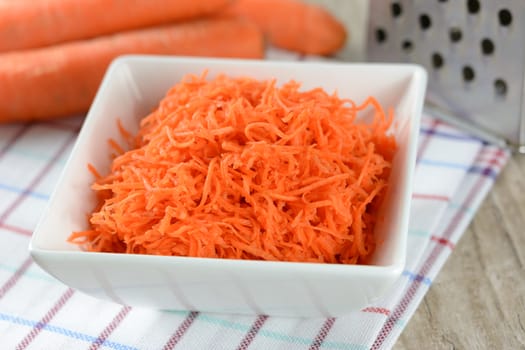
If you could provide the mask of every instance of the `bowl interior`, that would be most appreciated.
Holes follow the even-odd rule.
[[[108,139],[121,140],[116,121],[120,119],[124,127],[131,132],[137,131],[140,119],[152,110],[170,87],[188,73],[200,74],[207,69],[209,78],[221,73],[233,76],[248,76],[260,79],[276,78],[279,84],[293,79],[301,83],[304,89],[321,87],[330,92],[337,91],[339,96],[351,98],[357,103],[364,101],[369,95],[376,97],[384,108],[392,107],[395,111],[395,120],[392,130],[398,141],[399,149],[394,161],[390,187],[382,211],[382,219],[378,225],[376,233],[382,242],[371,259],[370,264],[380,266],[402,266],[404,262],[412,177],[415,160],[419,123],[426,81],[425,71],[415,65],[398,65],[297,62],[277,62],[267,61],[130,56],[118,59],[109,69],[97,95],[59,182],[33,237],[31,245],[32,249],[44,251],[79,251],[78,247],[65,241],[72,231],[85,229],[87,225],[86,216],[94,207],[95,199],[90,187],[93,179],[86,166],[89,162],[99,169],[108,169],[110,164]]]

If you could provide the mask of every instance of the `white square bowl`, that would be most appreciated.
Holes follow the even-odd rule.
[[[44,269],[67,285],[90,295],[133,306],[142,306],[163,309],[288,316],[338,316],[360,309],[385,294],[401,274],[405,263],[408,219],[419,126],[426,86],[426,72],[416,65],[293,62],[144,56],[126,56],[116,60],[108,70],[90,110],[57,186],[31,240],[30,251],[34,260]],[[383,243],[378,246],[369,265],[347,265],[237,260],[86,252],[66,241],[71,232],[87,228],[87,214],[94,208],[95,196],[90,188],[93,178],[85,167],[89,162],[99,169],[109,169],[110,161],[107,139],[121,140],[115,119],[120,119],[127,130],[136,132],[139,120],[155,107],[168,89],[188,73],[201,74],[206,68],[210,77],[223,73],[232,76],[244,75],[260,79],[276,78],[279,84],[293,79],[302,83],[303,89],[321,87],[330,92],[337,90],[340,97],[349,97],[359,104],[372,94],[385,107],[394,107],[395,117],[392,129],[399,146],[394,160],[387,197],[382,208],[385,220],[377,226],[376,233]]]

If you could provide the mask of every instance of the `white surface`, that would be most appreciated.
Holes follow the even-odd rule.
[[[144,306],[165,309],[189,309],[203,311],[294,316],[337,316],[353,311],[382,296],[400,275],[405,263],[407,229],[412,180],[420,118],[427,74],[419,67],[411,65],[362,65],[327,63],[308,63],[131,56],[119,59],[110,67],[94,102],[57,187],[30,243],[31,255],[39,265],[69,286],[91,295],[134,306]],[[341,97],[348,97],[359,103],[369,95],[375,96],[383,106],[395,108],[395,134],[399,144],[398,153],[394,161],[389,195],[384,207],[385,224],[377,227],[377,234],[386,241],[378,247],[371,266],[361,266],[210,259],[178,257],[147,256],[83,252],[65,241],[71,232],[86,228],[86,215],[94,206],[94,196],[90,188],[92,178],[85,166],[90,162],[99,170],[110,164],[106,140],[110,138],[120,139],[115,119],[120,117],[125,128],[135,132],[139,121],[162,97],[169,88],[187,73],[200,73],[207,68],[211,77],[218,73],[233,75],[246,75],[261,79],[275,77],[281,82],[294,79],[303,83],[304,88],[321,87],[329,91],[336,89]]]

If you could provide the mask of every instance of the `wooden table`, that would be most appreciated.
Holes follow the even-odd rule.
[[[525,349],[525,155],[514,155],[498,178],[495,185],[476,214],[473,221],[456,247],[396,344],[395,350],[410,349]]]

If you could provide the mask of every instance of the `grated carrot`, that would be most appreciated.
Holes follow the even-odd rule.
[[[247,77],[232,78],[222,75],[210,80],[203,76],[189,75],[172,87],[156,109],[142,120],[138,134],[134,137],[119,126],[126,140],[132,144],[131,150],[125,152],[112,141],[112,148],[118,151],[108,175],[102,176],[91,166],[95,179],[92,189],[98,193],[99,202],[94,212],[89,215],[89,230],[72,233],[68,239],[91,251],[220,258],[339,263],[349,264],[364,263],[375,248],[374,226],[377,219],[377,210],[384,196],[396,147],[395,138],[387,133],[392,121],[392,112],[386,113],[376,99],[370,96],[361,106],[318,88],[302,92],[299,82],[291,81],[278,88],[275,80],[261,81]],[[375,110],[372,123],[358,122],[358,114],[369,108]]]

